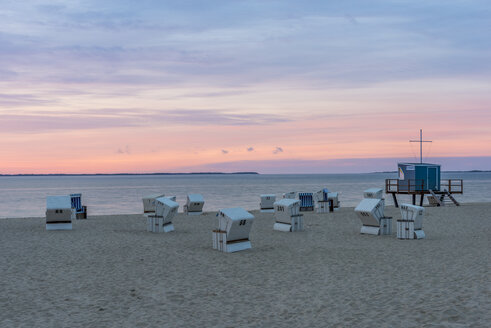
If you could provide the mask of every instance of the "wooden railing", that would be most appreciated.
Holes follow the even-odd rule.
[[[385,179],[385,193],[419,193],[427,191],[427,188],[423,179],[412,179],[408,180],[390,179]],[[446,189],[449,193],[463,193],[463,179],[442,179],[439,192]],[[400,182],[405,182],[401,185]]]
[[[463,193],[463,179],[448,179],[446,180],[441,180],[441,186],[440,190],[444,190],[445,189],[450,193]]]
[[[397,179],[387,179],[385,180],[386,184],[385,191],[389,193],[393,193],[394,192],[398,193],[400,192],[409,193],[413,193],[418,192],[425,189],[425,181],[421,179],[417,179],[403,180],[405,184],[400,184],[401,180]]]

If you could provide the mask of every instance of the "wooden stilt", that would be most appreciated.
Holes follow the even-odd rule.
[[[396,208],[400,207],[398,205],[398,203],[397,198],[395,193],[392,193],[394,203]]]
[[[415,205],[416,205],[416,194],[412,194],[412,204]]]
[[[451,194],[450,192],[445,189],[444,190],[444,191],[452,202],[457,206],[461,206],[460,205],[456,200]]]
[[[424,195],[423,192],[420,196],[420,205],[418,206],[423,206],[424,199]]]

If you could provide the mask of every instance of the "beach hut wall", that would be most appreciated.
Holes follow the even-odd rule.
[[[437,164],[423,163],[398,163],[398,172],[399,178],[398,185],[399,191],[429,191],[427,190],[439,191],[441,187],[441,166]]]

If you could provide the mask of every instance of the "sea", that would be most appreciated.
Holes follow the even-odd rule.
[[[324,188],[339,193],[340,206],[356,206],[363,197],[363,190],[374,187],[384,188],[386,178],[397,179],[397,173],[369,173],[365,174],[217,174],[181,175],[140,175],[76,176],[0,176],[0,218],[31,217],[45,217],[46,197],[52,195],[65,195],[73,193],[82,193],[82,203],[88,207],[88,215],[142,214],[142,197],[149,194],[160,193],[170,196],[176,196],[181,210],[188,193],[201,193],[205,200],[204,211],[216,211],[221,208],[240,207],[249,210],[259,209],[260,194],[275,194],[279,197],[286,192],[314,192]],[[459,202],[491,202],[491,172],[442,172],[442,179],[464,179],[464,194],[454,196]],[[411,202],[408,196],[399,195],[399,202]],[[393,205],[392,197],[386,197],[386,205]]]

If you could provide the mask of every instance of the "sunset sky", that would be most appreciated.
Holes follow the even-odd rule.
[[[419,138],[419,128],[423,129],[425,138],[434,142],[424,147],[425,160],[443,164],[443,170],[491,169],[491,1],[416,1],[389,0],[359,1],[197,1],[0,1],[0,174],[33,173],[104,173],[127,172],[256,171],[263,173],[327,173],[395,170],[397,160],[418,160],[419,146],[407,141]]]

